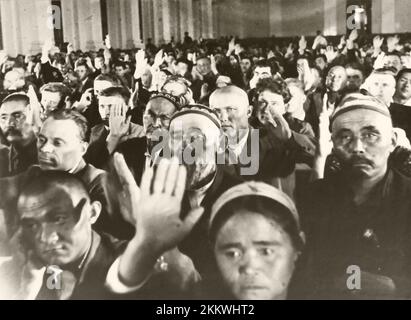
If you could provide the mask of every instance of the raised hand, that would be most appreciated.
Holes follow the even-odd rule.
[[[30,102],[27,108],[26,115],[26,125],[32,128],[36,134],[39,131],[42,124],[42,118],[44,118],[44,115],[42,115],[42,108],[32,85],[30,85],[27,93]]]
[[[141,78],[146,69],[148,65],[147,60],[147,58],[145,58],[145,50],[143,49],[139,49],[135,55],[136,65],[135,73],[134,74],[134,78],[137,79]]]
[[[109,49],[113,48],[112,47],[111,40],[109,34],[107,34],[105,38],[105,39],[104,43],[106,48]]]
[[[353,42],[357,40],[358,38],[358,31],[357,29],[353,29],[349,35],[348,40]]]
[[[210,59],[211,65],[210,64],[211,70],[215,75],[219,73],[218,72],[216,65],[216,61],[214,55],[210,55]]]
[[[90,88],[86,90],[82,95],[79,102],[75,105],[76,110],[80,112],[84,112],[91,104],[92,98],[92,94],[93,88]]]
[[[377,57],[375,61],[373,66],[374,70],[383,68],[384,66],[384,61],[385,53],[383,52],[381,52]]]
[[[291,138],[292,134],[292,132],[287,122],[282,115],[275,110],[275,108],[268,106],[264,115],[268,123],[267,126],[270,131],[275,137],[281,141],[287,141]]]
[[[74,47],[72,43],[68,43],[67,48],[67,54],[69,54],[73,52],[74,52]]]
[[[153,67],[156,68],[160,67],[160,66],[164,61],[165,58],[163,49],[159,50],[155,56],[154,63],[153,62]]]
[[[136,228],[136,236],[151,244],[152,248],[156,252],[162,253],[175,247],[188,235],[203,213],[203,208],[199,207],[191,210],[183,220],[180,215],[182,199],[185,191],[186,179],[186,170],[184,166],[179,165],[178,160],[174,159],[170,160],[162,159],[159,164],[155,175],[152,167],[143,173],[141,185],[141,200],[135,212]]]
[[[287,58],[291,57],[294,51],[293,47],[293,43],[290,43],[288,46],[285,54],[285,58]]]
[[[228,56],[235,51],[235,38],[233,37],[230,41],[228,45],[227,56]]]
[[[1,50],[0,53],[0,66],[4,64],[7,61],[8,57],[8,56],[5,50]]]
[[[275,57],[275,55],[273,51],[271,50],[270,50],[267,55],[267,59],[271,59],[271,58]]]
[[[303,54],[305,50],[307,47],[307,42],[304,36],[301,36],[299,43],[299,50],[300,54]]]
[[[120,139],[128,133],[130,126],[131,116],[126,117],[126,113],[128,109],[127,105],[123,104],[113,105],[110,111],[109,124],[110,132],[109,136],[116,137],[114,138]]]
[[[399,40],[400,40],[398,35],[396,35],[387,38],[387,42],[388,52],[392,52],[397,48],[395,47],[399,44]]]
[[[340,42],[338,46],[338,49],[342,50],[346,44],[345,36],[343,36],[340,38]]]
[[[379,52],[381,51],[381,47],[384,41],[384,37],[382,37],[378,35],[373,38],[373,45],[374,51],[378,51]]]
[[[337,50],[336,52],[332,46],[328,46],[326,49],[325,56],[326,54],[327,62],[330,63],[337,57],[338,54]]]

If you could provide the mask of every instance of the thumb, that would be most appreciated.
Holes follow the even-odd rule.
[[[185,233],[188,234],[193,228],[200,219],[202,216],[204,212],[204,208],[202,207],[197,207],[190,211],[186,217],[183,222],[183,228]]]

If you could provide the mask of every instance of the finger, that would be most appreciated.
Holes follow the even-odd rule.
[[[142,181],[141,179],[140,187],[142,198],[143,199],[151,194],[151,187],[154,174],[153,168],[151,167],[149,167],[149,168],[145,170],[142,176]]]
[[[179,164],[177,158],[173,158],[172,160],[171,158],[170,164],[167,175],[167,179],[166,177],[164,192],[167,194],[172,195],[174,190],[176,186],[176,181],[178,177],[179,168]]]
[[[114,166],[121,183],[127,185],[131,185],[135,184],[135,181],[133,176],[127,165],[123,155],[119,153],[116,152],[114,155]]]
[[[188,234],[193,228],[200,219],[202,216],[204,212],[204,208],[203,207],[199,207],[190,211],[183,221],[183,228],[186,234]]]
[[[130,115],[126,118],[125,122],[126,126],[129,126],[131,122],[131,115]]]
[[[181,165],[179,167],[178,173],[178,177],[176,183],[174,194],[174,195],[177,199],[182,200],[183,198],[186,187],[187,170],[186,170],[185,166]]]
[[[153,193],[163,193],[164,189],[165,181],[169,167],[169,160],[163,159],[161,159],[159,165],[158,165],[156,174],[154,180],[153,189]]]

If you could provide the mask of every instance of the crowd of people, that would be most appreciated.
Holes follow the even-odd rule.
[[[274,38],[264,44],[231,38],[193,40],[187,32],[182,43],[171,42],[157,47],[148,39],[144,49],[126,50],[113,49],[108,35],[101,50],[85,52],[75,50],[71,44],[60,48],[46,40],[40,54],[9,57],[5,51],[0,52],[1,88],[0,127],[0,298],[5,299],[363,299],[399,299],[411,297],[411,95],[411,40],[397,36],[365,35],[355,29],[336,41],[319,33],[309,44],[304,35],[289,42]]]

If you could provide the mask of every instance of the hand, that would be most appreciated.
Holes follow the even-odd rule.
[[[26,109],[26,125],[28,126],[27,130],[33,129],[36,134],[39,131],[42,124],[42,120],[41,119],[43,118],[41,105],[39,101],[32,85],[30,85],[27,93],[30,102]]]
[[[304,50],[305,50],[307,46],[307,42],[304,36],[301,36],[299,43],[299,51],[304,52]]]
[[[196,65],[197,63],[197,54],[198,53],[194,52],[192,58],[193,65]]]
[[[353,42],[357,40],[358,38],[358,31],[357,29],[353,29],[350,34],[348,38],[348,40]]]
[[[111,59],[111,54],[110,50],[106,47],[104,50],[103,54],[104,56],[105,64],[108,65],[109,65],[109,63]]]
[[[245,50],[240,46],[242,45],[238,44],[235,44],[235,47],[234,52],[237,56],[238,55]]]
[[[109,49],[113,48],[112,47],[111,40],[109,34],[107,34],[105,38],[105,39],[104,43],[106,48]]]
[[[161,50],[159,50],[155,56],[154,63],[153,62],[153,67],[156,68],[160,67],[160,66],[164,61],[165,58],[163,52],[164,52],[162,48]]]
[[[216,63],[214,55],[210,55],[211,66],[211,70],[216,76],[218,73],[218,69],[217,71]]]
[[[275,57],[275,55],[273,51],[271,50],[270,50],[267,55],[267,59],[271,59],[271,58]]]
[[[409,139],[408,139],[404,130],[400,128],[393,128],[394,131],[397,137],[397,141],[396,145],[407,149],[411,149],[411,145]]]
[[[377,57],[374,63],[373,68],[374,70],[383,68],[384,66],[384,61],[385,53],[383,52],[381,52]]]
[[[374,51],[378,51],[379,52],[381,51],[381,47],[384,41],[384,37],[378,36],[378,35],[373,38],[373,45]]]
[[[130,109],[132,109],[136,106],[134,106],[134,102],[138,96],[139,88],[139,83],[138,80],[135,84],[135,88],[130,97],[128,105]]]
[[[145,50],[143,49],[139,49],[135,55],[136,63],[136,67],[134,75],[134,78],[137,79],[141,78],[145,71],[148,65],[147,62],[147,58],[145,58]]]
[[[76,109],[77,111],[82,113],[83,112],[91,105],[92,98],[92,94],[93,88],[89,88],[83,93],[78,104],[76,105]]]
[[[94,70],[94,66],[93,65],[90,57],[86,57],[86,62],[89,68],[93,70]]]
[[[331,139],[331,135],[329,127],[330,123],[330,119],[329,112],[322,112],[319,116],[319,129],[318,148],[316,149],[317,153],[318,156],[324,159],[326,159],[327,158],[329,154],[331,154],[333,148],[333,144]]]
[[[136,222],[136,237],[149,244],[153,251],[161,254],[176,247],[191,231],[202,215],[204,210],[200,207],[194,209],[183,219],[180,218],[182,199],[185,191],[186,179],[186,171],[185,167],[178,164],[178,160],[174,158],[171,160],[162,159],[159,164],[154,175],[153,168],[147,169],[143,174],[140,191],[140,198],[134,212],[134,218]]]
[[[325,53],[327,60],[328,63],[330,63],[337,57],[338,53],[337,50],[336,52],[332,46],[328,46]]]
[[[2,65],[8,60],[8,56],[5,50],[1,50],[0,53],[0,65]]]
[[[209,92],[208,89],[208,85],[207,83],[203,83],[203,85],[201,87],[201,93],[200,97],[203,98],[207,96]]]
[[[399,39],[398,35],[395,35],[395,36],[387,38],[387,42],[388,52],[393,52],[398,44],[400,39]]]
[[[411,56],[409,55],[403,55],[402,57],[401,55],[401,59],[402,65],[406,68],[411,68]]]
[[[123,104],[113,105],[110,111],[109,124],[110,131],[109,136],[115,138],[120,139],[128,133],[130,126],[131,120],[131,116],[126,117],[126,113],[128,109],[127,105]]]
[[[232,53],[234,52],[235,48],[235,37],[233,37],[230,41],[228,45],[227,56],[228,56]]]
[[[338,49],[342,50],[344,47],[346,43],[345,36],[343,36],[340,38],[340,42],[338,46]]]
[[[69,43],[67,47],[67,54],[72,54],[70,53],[74,52],[74,47],[72,43]]]
[[[268,123],[267,126],[269,130],[273,133],[273,135],[281,141],[285,142],[289,140],[292,136],[292,132],[287,122],[284,118],[283,115],[279,114],[273,107],[269,106],[266,109],[264,116]]]
[[[291,57],[294,51],[293,48],[293,43],[290,43],[287,48],[287,50],[285,54],[285,58],[287,58]]]

